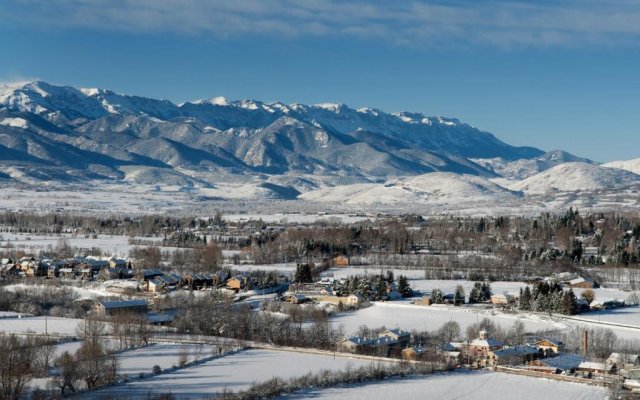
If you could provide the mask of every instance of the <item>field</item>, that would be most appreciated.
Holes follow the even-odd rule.
[[[76,336],[78,327],[83,320],[78,319],[55,317],[33,317],[29,316],[18,318],[8,318],[0,320],[0,333],[42,333],[55,334],[67,336]]]
[[[252,383],[264,381],[273,377],[286,378],[300,376],[310,372],[326,369],[343,369],[348,366],[357,367],[369,364],[369,361],[344,357],[336,357],[321,355],[254,349],[206,362],[199,365],[132,382],[125,385],[101,390],[83,396],[83,398],[97,399],[109,396],[116,398],[140,398],[152,394],[171,393],[178,398],[200,398],[213,395],[227,387],[235,391],[248,388]],[[164,354],[158,354],[145,359],[145,372],[149,372]],[[132,371],[137,368],[132,361],[122,361]],[[136,354],[145,353],[142,349],[131,352]]]
[[[567,328],[565,324],[544,319],[532,315],[525,318],[501,314],[493,314],[489,311],[475,308],[456,308],[445,306],[422,306],[412,305],[395,302],[375,303],[370,307],[347,313],[338,314],[331,319],[335,326],[344,326],[345,334],[354,334],[361,325],[366,325],[371,328],[384,326],[388,328],[400,328],[408,330],[436,330],[446,322],[451,321],[458,322],[463,333],[468,326],[485,318],[489,318],[497,324],[506,329],[510,328],[517,320],[523,321],[528,332],[546,329],[562,329]]]
[[[550,380],[487,372],[458,372],[460,373],[440,374],[429,377],[399,380],[389,380],[384,382],[320,390],[307,391],[297,395],[288,397],[293,400],[306,398],[321,399],[369,400],[374,399],[454,399],[533,400],[543,399],[548,400],[603,400],[607,398],[607,390],[580,384],[559,382]]]

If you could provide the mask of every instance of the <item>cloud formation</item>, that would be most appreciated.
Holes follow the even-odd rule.
[[[498,1],[460,0],[441,1],[330,0],[58,0],[7,0],[0,8],[0,22],[59,29],[84,29],[141,33],[173,33],[191,35],[210,35],[223,38],[258,35],[276,38],[327,37],[378,40],[410,46],[488,45],[503,47],[523,47],[576,46],[598,44],[613,46],[636,46],[640,38],[640,3],[632,0],[570,0],[558,1],[542,0],[529,2],[505,0]]]

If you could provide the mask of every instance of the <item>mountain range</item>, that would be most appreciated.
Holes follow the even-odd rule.
[[[270,198],[367,203],[378,201],[445,201],[456,198],[518,199],[529,194],[627,188],[640,183],[640,162],[634,161],[601,165],[562,151],[545,152],[536,148],[511,146],[489,133],[453,118],[432,117],[410,112],[387,113],[373,108],[354,109],[342,104],[288,104],[250,100],[230,101],[220,97],[177,104],[164,100],[118,94],[110,90],[73,88],[37,81],[4,88],[0,95],[0,182],[32,186],[118,183],[179,187],[189,189],[215,189],[231,183],[252,186],[248,193]]]

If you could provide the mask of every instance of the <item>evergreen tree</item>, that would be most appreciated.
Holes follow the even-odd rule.
[[[477,303],[481,301],[482,291],[482,287],[480,282],[475,282],[469,296],[469,302],[470,304]]]
[[[572,289],[568,289],[570,290],[564,293],[562,299],[562,308],[561,313],[567,315],[574,315],[578,313],[578,305],[576,296]]]
[[[391,270],[387,270],[386,275],[386,279],[389,284],[393,283],[395,281],[393,271]]]
[[[431,299],[432,303],[436,304],[440,304],[444,303],[444,297],[443,292],[439,289],[435,288],[437,289],[433,289],[431,293]]]
[[[525,311],[530,311],[532,308],[532,295],[529,286],[528,286],[523,290],[521,287],[520,294],[519,309]]]
[[[404,297],[410,297],[413,295],[413,291],[410,286],[407,279],[404,275],[400,275],[398,279],[398,292]]]
[[[492,293],[490,284],[487,282],[483,282],[481,286],[481,301],[489,301],[491,298]]]
[[[375,286],[375,300],[380,300],[384,298],[385,298],[386,294],[387,286],[387,282],[382,274],[381,274],[377,276]]]
[[[294,281],[298,283],[309,283],[313,282],[312,272],[309,263],[299,264],[296,266],[296,270],[294,278]]]
[[[465,295],[463,287],[459,284],[456,288],[454,298],[454,305],[459,306],[465,303]]]

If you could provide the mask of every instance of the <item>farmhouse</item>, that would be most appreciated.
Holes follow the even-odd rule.
[[[579,278],[573,279],[568,282],[570,287],[575,288],[597,288],[598,286],[593,280],[580,277]]]
[[[226,286],[230,289],[236,290],[237,291],[246,289],[250,289],[251,285],[251,281],[249,276],[241,274],[242,275],[237,275],[231,278],[226,282]]]
[[[528,345],[508,347],[498,350],[489,353],[489,358],[493,365],[519,365],[524,364],[539,358],[540,354],[536,347]]]
[[[622,369],[629,370],[636,368],[640,365],[640,357],[635,354],[612,353],[606,361],[607,369],[611,371],[618,371]]]
[[[379,335],[379,337],[388,337],[398,342],[399,346],[403,348],[409,346],[410,342],[411,335],[409,331],[407,331],[400,329],[390,329],[392,330],[387,330]]]
[[[359,337],[350,337],[338,342],[337,347],[338,351],[343,352],[357,354],[357,353],[361,354],[367,352],[364,350],[369,347],[373,340]]]
[[[556,355],[560,353],[564,350],[564,346],[563,342],[555,339],[541,338],[534,344],[538,349],[542,351],[544,357],[548,357]]]
[[[562,373],[573,373],[583,361],[583,357],[575,354],[563,354],[555,357],[545,358],[534,360],[521,368],[538,372],[553,374]]]
[[[575,371],[581,373],[584,375],[592,376],[593,375],[605,375],[610,371],[607,367],[606,363],[583,361],[578,366]]]
[[[401,354],[401,358],[405,360],[416,361],[421,361],[425,359],[428,351],[425,347],[419,346],[414,346],[412,347],[408,347],[402,350]]]
[[[136,313],[134,314],[146,313],[148,306],[146,300],[127,300],[125,301],[104,301],[96,303],[93,308],[94,314],[101,317],[107,317],[119,314]]]
[[[345,267],[349,266],[350,263],[349,258],[345,257],[347,256],[340,255],[333,258],[333,265],[337,267]]]

